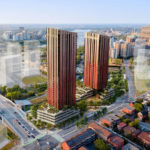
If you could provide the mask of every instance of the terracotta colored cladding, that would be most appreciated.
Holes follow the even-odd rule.
[[[102,35],[93,33],[86,33],[85,36],[85,57],[84,74],[84,83],[85,85],[97,90],[100,90],[106,87],[107,83],[108,73],[108,68],[109,50],[109,37],[107,36]]]
[[[76,76],[76,60],[77,40],[77,35],[76,33],[60,30],[49,28],[47,28],[47,55],[48,75],[48,103],[56,108],[60,109],[64,108],[65,105],[73,105],[75,104],[75,100]]]
[[[70,148],[66,142],[64,142],[61,144],[62,150],[70,150]]]
[[[112,123],[103,118],[102,119],[102,123],[105,125],[106,123],[110,128],[112,124]]]

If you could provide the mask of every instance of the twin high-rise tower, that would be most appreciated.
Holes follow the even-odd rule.
[[[106,87],[107,83],[108,71],[108,67],[109,49],[109,37],[107,36],[102,35],[94,33],[86,33],[85,36],[85,54],[84,71],[84,82],[85,86],[88,86],[96,90],[100,90]]]
[[[61,109],[63,109],[65,105],[66,105],[70,106],[75,104],[76,72],[76,61],[77,39],[77,34],[73,32],[71,32],[55,29],[48,28],[47,31],[47,53],[48,75],[48,103],[56,108]],[[106,87],[107,81],[108,62],[109,46],[109,38],[106,36],[101,35],[92,33],[86,33],[85,38],[85,58],[84,81],[85,85],[97,90],[99,90]]]
[[[70,105],[74,105],[75,103],[75,98],[76,78],[76,60],[77,40],[77,34],[73,32],[71,32],[60,30],[48,28],[47,31],[47,53],[48,73],[48,103],[58,109],[62,109],[65,105],[69,106]]]

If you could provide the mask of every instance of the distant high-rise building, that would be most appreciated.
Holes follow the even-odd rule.
[[[132,57],[133,56],[134,46],[132,43],[125,42],[121,44],[120,57],[125,58]]]
[[[108,67],[109,49],[109,38],[108,36],[92,33],[86,33],[85,36],[85,56],[84,73],[84,83],[85,85],[97,90],[99,90],[105,88],[107,84],[108,72]]]
[[[140,37],[147,40],[149,43],[150,41],[150,26],[146,26],[142,28],[141,31],[141,36]]]
[[[76,78],[76,60],[77,40],[77,34],[73,32],[70,32],[56,29],[48,28],[47,29],[47,54],[48,74],[48,103],[58,109],[62,109],[65,105],[69,106],[75,104],[75,98]]]

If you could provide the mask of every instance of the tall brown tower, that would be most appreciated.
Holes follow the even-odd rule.
[[[109,50],[109,37],[107,36],[102,35],[93,33],[86,33],[85,36],[85,56],[84,73],[84,83],[85,85],[97,90],[100,90],[106,87],[107,83],[108,73],[108,68]]]
[[[66,105],[74,105],[75,103],[75,98],[76,78],[76,60],[77,40],[77,34],[73,32],[70,32],[56,29],[48,28],[47,29],[47,55],[48,75],[48,103],[58,109],[62,109]]]
[[[140,37],[147,40],[147,42],[149,42],[150,44],[150,26],[144,26],[146,27],[142,27],[141,32],[141,33]]]

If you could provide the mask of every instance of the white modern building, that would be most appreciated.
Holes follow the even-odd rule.
[[[138,39],[136,42],[135,46],[135,50],[134,65],[135,63],[134,68],[134,76],[135,86],[137,90],[142,91],[148,90],[150,87],[150,47],[147,47],[145,41],[146,40],[142,40]]]
[[[13,42],[15,43],[10,42],[6,42],[5,44],[6,45],[2,47],[0,58],[0,81],[0,86],[2,86],[6,85],[9,87],[11,87],[17,84],[23,87],[22,80],[25,77],[31,76],[40,75],[40,42],[38,41],[25,41],[23,46],[18,43],[20,42]]]

